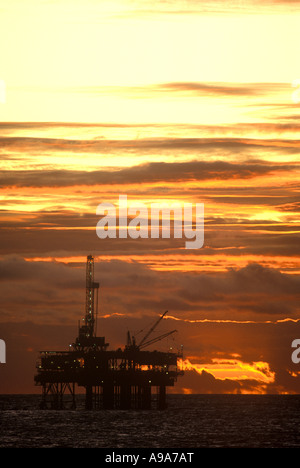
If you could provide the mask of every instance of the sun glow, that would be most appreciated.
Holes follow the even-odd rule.
[[[260,383],[269,384],[275,381],[275,373],[271,371],[268,363],[259,361],[249,363],[236,359],[227,359],[213,358],[209,364],[193,364],[187,359],[178,361],[179,368],[185,371],[195,371],[200,374],[204,371],[212,374],[217,379],[223,380],[227,379],[234,380],[256,380]]]

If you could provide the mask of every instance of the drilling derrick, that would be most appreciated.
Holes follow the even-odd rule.
[[[161,315],[139,343],[128,333],[127,338],[127,344],[123,349],[107,350],[109,344],[105,342],[105,337],[96,337],[96,326],[99,283],[94,282],[94,260],[93,256],[88,256],[86,266],[86,291],[85,314],[82,324],[78,328],[78,336],[69,351],[42,351],[37,365],[36,385],[42,386],[42,397],[41,408],[47,408],[50,400],[51,407],[57,409],[65,408],[66,400],[65,393],[71,395],[71,407],[76,408],[75,387],[85,387],[85,409],[151,409],[152,399],[151,389],[156,386],[157,392],[157,407],[163,410],[166,406],[166,386],[174,386],[178,376],[184,373],[177,368],[177,358],[182,357],[182,353],[154,351],[145,351],[144,348],[176,332],[176,329],[155,338],[148,339],[167,312]]]
[[[88,256],[87,260],[86,271],[86,306],[85,323],[85,327],[83,331],[86,338],[90,338],[90,337],[94,336],[95,328],[95,289],[98,290],[99,288],[99,283],[94,283],[94,260],[92,256]]]
[[[85,311],[84,324],[79,326],[78,336],[73,346],[76,349],[102,349],[108,346],[104,337],[96,337],[95,326],[97,313],[98,297],[99,283],[94,281],[94,258],[90,254],[87,258],[86,267],[86,288]],[[96,308],[95,305],[95,297],[96,299]]]

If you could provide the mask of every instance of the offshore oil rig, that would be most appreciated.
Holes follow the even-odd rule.
[[[177,362],[178,358],[182,357],[182,350],[177,353],[145,350],[146,347],[176,332],[176,329],[152,339],[149,337],[168,311],[162,314],[142,339],[137,343],[135,338],[127,331],[127,343],[124,348],[110,351],[104,337],[97,337],[95,332],[96,326],[99,283],[94,281],[94,258],[90,254],[87,258],[86,271],[86,304],[85,317],[82,325],[79,324],[78,336],[68,351],[41,351],[37,364],[37,373],[34,378],[35,384],[42,387],[42,395],[41,408],[65,409],[68,405],[71,409],[76,409],[76,386],[85,388],[85,408],[89,410],[96,409],[151,409],[154,400],[158,409],[166,409],[166,386],[174,386],[178,376],[184,373],[178,369]],[[152,398],[152,387],[156,387],[156,397]]]

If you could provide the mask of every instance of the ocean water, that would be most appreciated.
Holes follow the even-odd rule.
[[[73,410],[39,410],[40,395],[0,395],[0,448],[106,448],[121,449],[138,448],[159,449],[170,448],[174,449],[203,448],[300,448],[300,395],[167,395],[168,407],[165,411],[155,410],[102,410],[86,411],[84,407]]]

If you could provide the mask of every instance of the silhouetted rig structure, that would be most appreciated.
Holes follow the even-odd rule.
[[[168,311],[165,311],[137,345],[135,338],[127,332],[127,343],[124,348],[110,351],[104,337],[97,337],[95,333],[97,312],[95,305],[95,297],[97,307],[99,283],[94,282],[94,260],[93,256],[88,256],[86,268],[86,308],[84,322],[79,328],[78,336],[69,351],[41,351],[37,365],[37,374],[34,378],[36,385],[42,386],[42,397],[41,408],[63,409],[67,406],[76,409],[76,386],[85,387],[85,409],[152,409],[154,399],[158,409],[166,409],[166,386],[174,386],[178,376],[184,373],[177,368],[177,359],[182,356],[182,351],[177,353],[144,350],[145,347],[174,333],[176,329],[153,339],[148,338]],[[152,387],[157,389],[157,398],[152,398]]]

